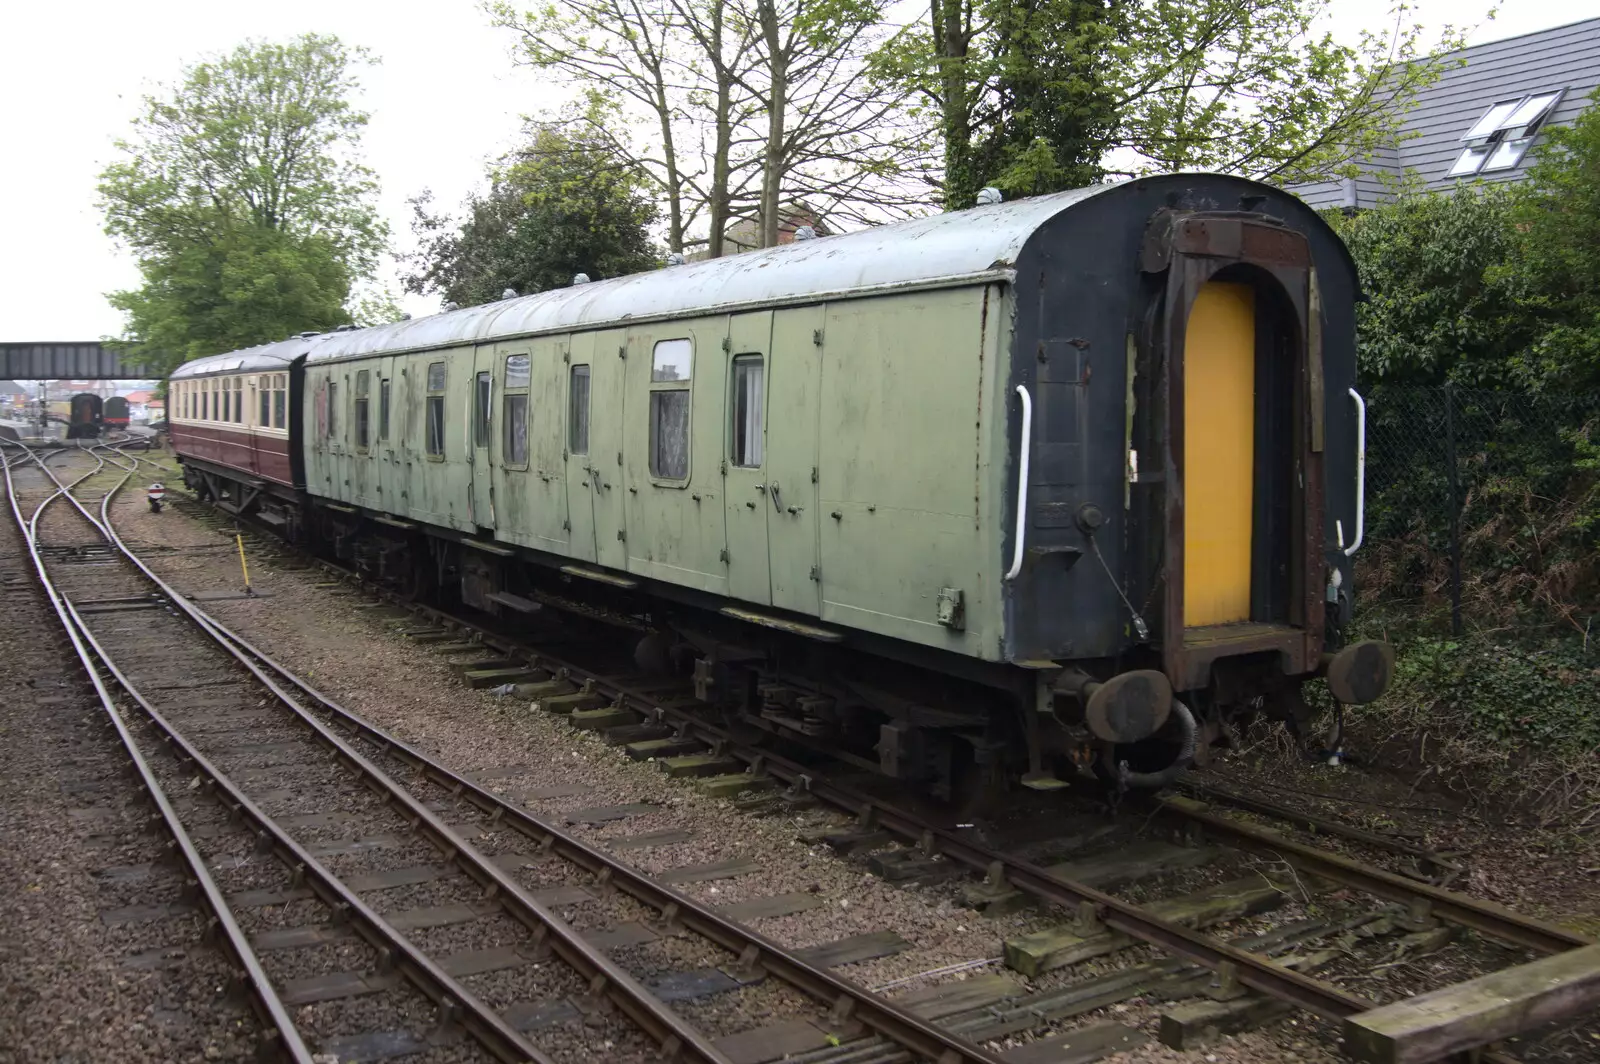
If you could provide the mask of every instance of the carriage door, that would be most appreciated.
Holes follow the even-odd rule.
[[[769,396],[765,455],[772,594],[771,605],[818,617],[821,613],[823,572],[820,567],[818,437],[823,347],[826,306],[777,310],[773,317],[770,366],[765,383]]]
[[[771,581],[769,559],[769,503],[766,454],[766,389],[771,333],[771,311],[736,315],[730,318],[727,374],[729,415],[723,462],[729,592],[734,598],[761,604],[771,604]]]
[[[597,563],[619,570],[627,570],[628,549],[624,498],[627,493],[623,480],[624,419],[634,415],[625,408],[627,357],[631,354],[644,360],[643,380],[648,380],[650,353],[646,347],[639,356],[628,348],[626,330],[613,330],[596,334],[593,338],[591,365],[590,486],[594,510],[594,532]]]
[[[1184,627],[1195,627],[1243,622],[1251,619],[1253,495],[1255,476],[1255,303],[1250,285],[1212,280],[1202,285],[1189,313],[1185,345],[1184,388],[1185,520]]]
[[[495,430],[494,406],[495,396],[494,349],[491,344],[476,348],[474,376],[471,385],[471,444],[469,450],[472,474],[471,508],[473,522],[480,529],[492,530],[496,527],[493,473]]]
[[[594,346],[594,334],[573,334],[563,353],[563,367],[566,377],[564,389],[564,425],[563,456],[565,461],[564,482],[567,499],[568,556],[583,561],[594,561],[596,540],[592,480],[595,475],[591,467],[591,390]]]
[[[395,412],[395,360],[393,356],[385,356],[374,362],[372,387],[376,393],[372,408],[376,411],[372,432],[373,477],[380,509],[396,514],[404,514],[410,506],[402,494],[405,488],[398,441],[403,436],[404,414]]]

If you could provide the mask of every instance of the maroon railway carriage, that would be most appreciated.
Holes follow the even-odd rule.
[[[228,511],[251,514],[279,526],[291,521],[296,510],[292,504],[304,482],[301,456],[291,443],[299,416],[300,364],[307,343],[298,338],[187,363],[169,378],[168,413],[170,439],[185,469],[185,481]]]

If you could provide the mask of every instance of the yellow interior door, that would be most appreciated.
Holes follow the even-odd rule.
[[[1250,615],[1254,463],[1255,351],[1253,290],[1247,285],[1212,281],[1203,286],[1192,307],[1186,330],[1184,374],[1185,437],[1184,442],[1184,626],[1189,627],[1246,621]]]

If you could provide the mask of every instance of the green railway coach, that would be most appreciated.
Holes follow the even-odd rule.
[[[301,483],[258,493],[283,523],[407,590],[510,616],[577,602],[643,628],[641,663],[693,673],[699,693],[753,724],[946,793],[1008,777],[1049,788],[1076,762],[1131,784],[1163,783],[1235,711],[1304,718],[1303,682],[1321,675],[1346,702],[1374,698],[1388,682],[1388,648],[1340,643],[1361,527],[1362,405],[1354,386],[1354,268],[1341,242],[1312,210],[1283,190],[1219,175],[1173,175],[1032,198],[562,289],[373,328],[298,338],[270,348],[292,366]],[[198,472],[227,479],[228,469],[195,458]]]

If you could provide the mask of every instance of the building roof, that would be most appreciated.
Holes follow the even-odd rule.
[[[15,381],[9,380],[0,380],[0,395],[8,395],[25,394],[23,387]]]
[[[1537,143],[1538,131],[1553,125],[1570,125],[1591,102],[1591,96],[1600,85],[1600,21],[1599,17],[1466,48],[1450,55],[1440,79],[1418,92],[1403,118],[1401,141],[1362,165],[1367,172],[1355,179],[1300,185],[1293,189],[1315,208],[1371,206],[1387,197],[1392,182],[1410,173],[1427,189],[1447,189],[1460,180],[1508,181],[1524,178],[1533,153],[1513,148],[1515,130],[1490,130],[1479,125],[1500,104],[1499,117],[1510,119],[1517,103],[1526,102],[1523,118],[1556,93],[1528,141]],[[1470,144],[1482,153],[1475,167],[1462,160]],[[1483,134],[1471,141],[1463,139],[1475,131]],[[1507,149],[1491,162],[1503,141]]]

